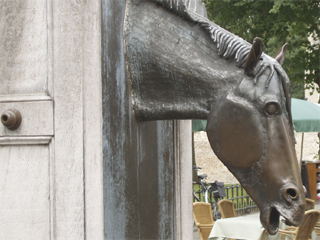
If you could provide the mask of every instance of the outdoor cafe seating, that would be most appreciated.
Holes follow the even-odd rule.
[[[303,239],[307,240],[311,240],[311,235],[319,219],[320,215],[320,211],[316,210],[312,209],[314,210],[309,210],[305,212],[305,216],[302,225],[299,227],[287,227],[285,230],[279,229],[278,234],[282,234],[282,240],[284,240],[286,236],[290,238],[288,239],[295,240],[299,240]],[[266,230],[265,230],[261,239],[264,240],[267,234]]]
[[[281,222],[280,220],[279,230],[277,234],[273,236],[269,235],[260,222],[259,213],[250,214],[245,216],[231,217],[227,217],[220,219],[216,221],[208,238],[212,240],[235,239],[258,240],[302,240],[317,239],[317,234],[319,234],[320,230],[316,225],[317,225],[320,215],[320,211],[314,209],[314,201],[307,201],[307,208],[312,210],[306,210],[304,220],[301,226],[297,227],[287,226],[282,218]],[[226,207],[225,205],[221,204],[222,208],[221,214]]]
[[[237,216],[234,203],[233,202],[233,201],[226,199],[220,200],[217,204],[221,213],[222,218],[226,218],[237,217]],[[230,240],[235,240],[233,239],[227,239]]]
[[[237,216],[235,208],[233,201],[226,199],[220,200],[217,204],[221,213],[222,218],[226,218],[235,217]]]
[[[213,227],[214,223],[212,212],[211,205],[210,203],[199,202],[195,202],[194,204],[193,202],[193,217],[201,240],[207,240]]]
[[[315,201],[312,199],[306,198],[306,206],[305,210],[307,211],[308,210],[314,209],[315,205]]]

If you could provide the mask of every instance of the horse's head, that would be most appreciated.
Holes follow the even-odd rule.
[[[270,234],[275,234],[278,229],[280,213],[285,219],[287,223],[298,226],[303,220],[305,199],[297,162],[294,144],[295,144],[290,105],[290,90],[287,82],[288,78],[279,63],[283,61],[283,56],[279,55],[276,57],[277,61],[262,53],[262,44],[260,39],[256,39],[247,59],[243,77],[236,88],[231,90],[226,96],[221,96],[208,118],[207,133],[211,146],[219,158],[237,178],[257,204],[261,211],[260,220]]]

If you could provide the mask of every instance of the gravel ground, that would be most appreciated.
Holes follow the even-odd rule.
[[[194,225],[193,230],[193,240],[200,240],[200,236],[198,232],[196,227]]]

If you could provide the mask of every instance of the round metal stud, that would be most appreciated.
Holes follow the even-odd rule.
[[[18,109],[7,109],[1,116],[1,121],[4,126],[11,130],[16,130],[21,124],[22,119],[21,114]]]

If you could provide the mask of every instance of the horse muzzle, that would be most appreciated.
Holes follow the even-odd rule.
[[[305,198],[300,192],[298,188],[292,183],[286,183],[281,187],[279,191],[279,195],[280,199],[277,201],[273,201],[271,205],[267,205],[266,207],[262,207],[260,218],[262,224],[269,233],[269,234],[273,235],[277,233],[279,227],[280,215],[282,216],[284,221],[286,225],[292,226],[297,226],[301,225],[305,211]]]

